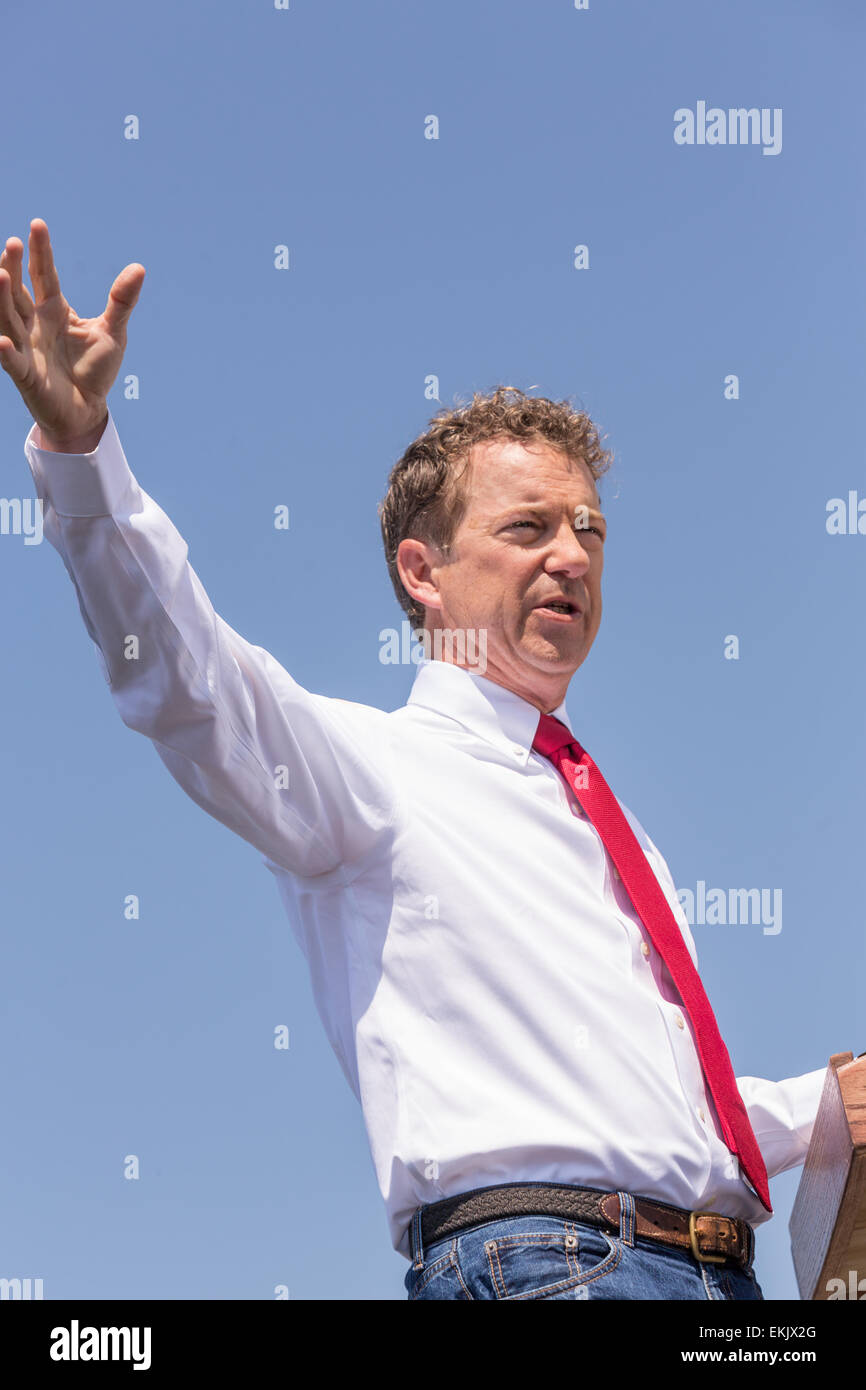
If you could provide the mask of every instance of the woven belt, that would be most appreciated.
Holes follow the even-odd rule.
[[[618,1194],[594,1189],[561,1184],[531,1184],[513,1183],[471,1190],[418,1208],[412,1223],[415,1227],[420,1213],[421,1244],[425,1247],[480,1223],[515,1216],[554,1216],[618,1231],[620,1224],[620,1200]],[[690,1211],[635,1196],[634,1236],[689,1251],[699,1262],[722,1263],[729,1259],[747,1269],[754,1255],[754,1233],[749,1222],[710,1211]]]

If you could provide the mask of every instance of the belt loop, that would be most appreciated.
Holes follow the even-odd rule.
[[[746,1259],[744,1268],[747,1272],[751,1272],[755,1253],[755,1239],[754,1230],[750,1222],[744,1222],[747,1235],[746,1237],[747,1245]]]
[[[417,1271],[424,1269],[424,1257],[421,1222],[423,1209],[423,1205],[419,1205],[413,1213],[410,1229],[410,1251],[412,1259],[412,1267]]]
[[[617,1194],[620,1206],[619,1237],[629,1246],[634,1246],[635,1212],[635,1205],[634,1198],[630,1193],[619,1191]]]

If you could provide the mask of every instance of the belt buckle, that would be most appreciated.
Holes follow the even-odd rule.
[[[698,1242],[698,1234],[695,1224],[697,1218],[703,1215],[714,1215],[723,1216],[723,1214],[706,1209],[691,1211],[689,1215],[689,1234],[691,1251],[695,1259],[703,1263],[724,1263],[727,1258],[727,1255],[711,1255],[700,1252]]]

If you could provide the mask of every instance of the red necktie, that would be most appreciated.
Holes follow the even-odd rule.
[[[733,1069],[712,1009],[668,901],[623,812],[595,763],[560,720],[542,713],[532,748],[550,759],[566,779],[604,843],[639,916],[670,973],[692,1024],[704,1076],[714,1101],[727,1147],[734,1153],[765,1208],[772,1213],[765,1165],[734,1075]]]

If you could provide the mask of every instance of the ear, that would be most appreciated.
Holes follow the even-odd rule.
[[[404,587],[411,597],[428,608],[441,609],[442,602],[434,572],[443,562],[443,556],[437,547],[419,540],[407,538],[400,542],[395,558],[399,575]]]

